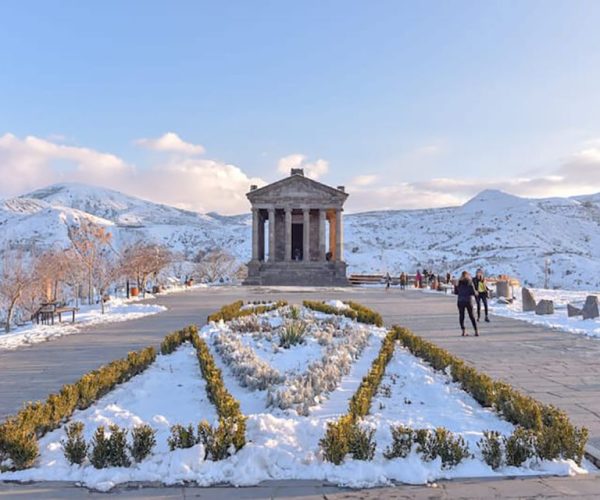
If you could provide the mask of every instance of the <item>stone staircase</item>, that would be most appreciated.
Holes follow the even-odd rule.
[[[245,280],[244,285],[264,286],[347,286],[350,284],[346,276],[346,264],[343,262],[314,262],[291,261],[287,262],[271,262],[250,263],[248,278]]]

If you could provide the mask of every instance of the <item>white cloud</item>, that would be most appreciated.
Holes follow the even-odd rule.
[[[360,175],[353,178],[350,182],[350,186],[366,186],[374,184],[379,178],[379,176],[372,174],[365,175]]]
[[[322,159],[318,159],[312,162],[308,162],[306,156],[302,154],[292,154],[281,158],[278,162],[278,172],[287,175],[289,175],[291,168],[303,168],[306,176],[313,179],[317,179],[326,174],[329,169],[329,165],[328,161]]]
[[[242,213],[248,211],[249,205],[245,195],[251,184],[264,185],[264,180],[257,178],[251,178],[236,166],[208,159],[172,157],[149,168],[137,168],[114,155],[76,146],[65,146],[31,136],[21,139],[11,134],[6,134],[0,138],[0,196],[15,196],[56,182],[79,182],[104,186],[154,201],[202,212],[215,211],[226,214]]]
[[[205,148],[201,145],[192,144],[184,141],[174,132],[168,132],[160,137],[154,139],[146,138],[142,138],[135,141],[136,144],[144,148],[156,151],[175,153],[180,153],[184,155],[201,155],[205,153]]]

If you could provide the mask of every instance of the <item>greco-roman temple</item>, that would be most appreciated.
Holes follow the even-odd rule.
[[[334,188],[305,177],[302,169],[292,169],[290,176],[261,188],[253,186],[247,196],[252,206],[253,223],[252,228],[252,259],[248,265],[248,276],[244,284],[251,285],[288,285],[339,286],[348,285],[343,252],[343,205],[348,196],[343,186]]]

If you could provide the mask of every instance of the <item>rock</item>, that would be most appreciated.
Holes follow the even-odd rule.
[[[528,288],[524,287],[522,289],[522,308],[523,312],[535,311],[536,307],[536,302],[532,292]]]
[[[544,300],[540,300],[535,309],[535,314],[538,315],[549,315],[554,313],[554,305],[552,300],[542,299]]]
[[[577,307],[570,304],[567,304],[567,309],[568,317],[571,317],[578,316],[582,315],[582,309]]]
[[[503,297],[510,298],[511,296],[509,282],[505,280],[500,280],[496,282],[496,293],[497,297]]]
[[[596,318],[600,316],[599,309],[598,301],[598,297],[594,295],[587,295],[585,303],[582,310],[583,319],[592,319]]]
[[[500,297],[497,299],[497,303],[502,304],[507,304],[512,303],[512,300],[505,297]]]

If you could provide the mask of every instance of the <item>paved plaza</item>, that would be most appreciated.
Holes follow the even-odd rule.
[[[157,315],[127,322],[91,327],[83,332],[14,351],[0,351],[0,419],[16,412],[24,401],[43,399],[66,383],[71,383],[87,372],[130,351],[150,345],[158,345],[166,333],[192,323],[203,324],[209,313],[234,300],[284,299],[297,304],[304,299],[353,299],[381,312],[387,325],[400,324],[447,349],[493,377],[503,379],[543,402],[553,404],[567,411],[574,422],[590,428],[590,446],[600,448],[600,341],[553,330],[506,318],[493,317],[490,324],[482,323],[480,338],[459,336],[455,298],[436,294],[367,288],[329,289],[224,287],[197,290],[160,297],[157,302],[168,307],[168,311]],[[600,494],[600,479],[597,474],[572,478],[544,478],[446,481],[433,486],[401,486],[356,491],[306,481],[272,482],[254,488],[121,488],[113,492],[113,496],[165,498],[484,498],[562,497],[597,498]],[[33,485],[0,484],[0,498],[58,498],[92,497],[101,495],[71,485],[42,483]]]

